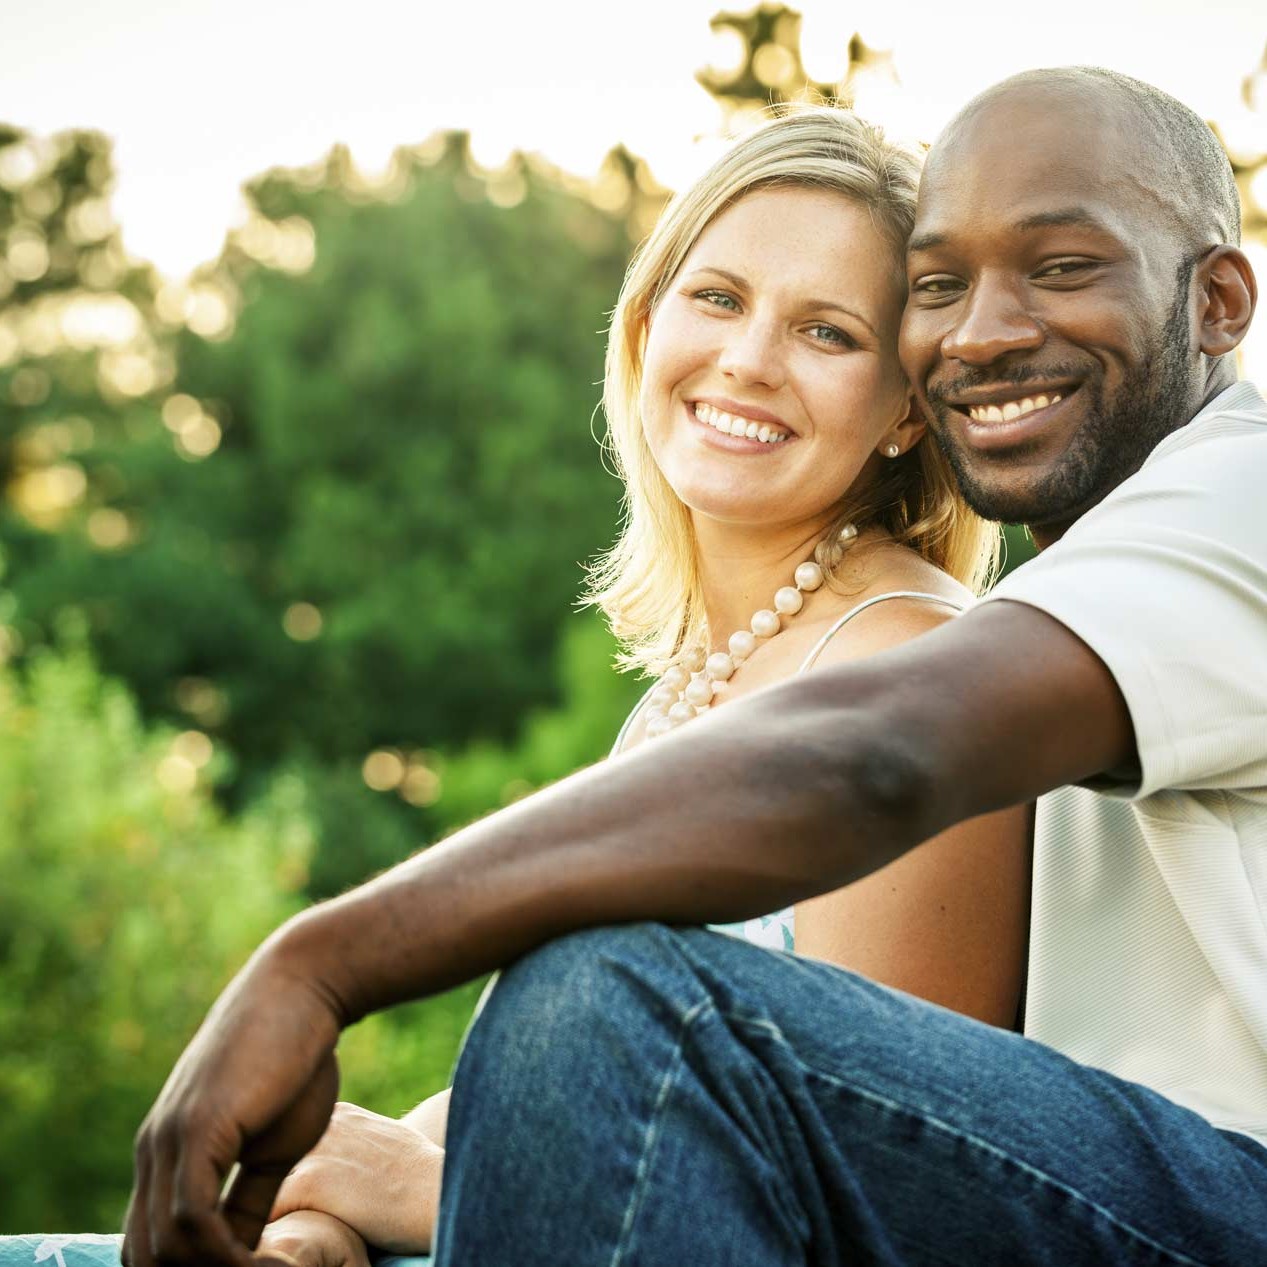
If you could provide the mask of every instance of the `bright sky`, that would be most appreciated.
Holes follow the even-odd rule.
[[[115,140],[118,177],[115,205],[129,250],[177,276],[217,253],[227,228],[241,218],[240,183],[271,166],[309,163],[341,140],[367,170],[382,166],[392,149],[451,126],[470,130],[477,159],[495,165],[513,148],[536,150],[569,170],[588,175],[618,140],[648,158],[662,182],[677,188],[712,156],[720,113],[692,75],[705,64],[726,65],[735,50],[710,32],[707,19],[724,6],[720,0],[645,0],[619,5],[599,0],[469,0],[441,5],[420,0],[315,0],[303,6],[288,0],[43,0],[7,6],[0,49],[0,119],[40,132],[75,126],[100,128]],[[1134,74],[1174,93],[1251,150],[1267,150],[1267,101],[1251,116],[1240,99],[1241,80],[1257,68],[1267,42],[1267,7],[1253,0],[1071,0],[1022,11],[999,0],[891,0],[864,8],[833,0],[803,0],[805,58],[811,75],[833,81],[844,69],[844,44],[855,29],[873,48],[892,49],[899,86],[875,81],[860,88],[858,109],[904,138],[930,140],[958,105],[990,83],[1026,67],[1093,62]],[[1244,364],[1251,374],[1267,382],[1267,313]],[[1267,248],[1254,258],[1267,291]]]

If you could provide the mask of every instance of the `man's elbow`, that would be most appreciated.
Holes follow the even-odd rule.
[[[952,820],[934,740],[925,727],[902,720],[883,694],[860,690],[855,698],[842,700],[816,686],[811,676],[794,681],[781,706],[783,740],[774,758],[783,787],[794,788],[812,826],[811,833],[829,850],[843,852],[836,865],[857,873],[845,876],[841,883],[874,869],[936,833]]]

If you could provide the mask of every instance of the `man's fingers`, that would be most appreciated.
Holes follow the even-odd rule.
[[[134,1151],[135,1180],[124,1221],[125,1236],[121,1251],[122,1267],[154,1267],[149,1243],[148,1226],[148,1210],[150,1166],[148,1141],[144,1125],[138,1135]]]
[[[243,1245],[256,1247],[273,1210],[274,1200],[285,1177],[286,1170],[278,1167],[253,1168],[243,1165],[235,1176],[223,1207],[223,1214],[233,1234]]]
[[[185,1262],[212,1263],[227,1267],[251,1267],[252,1259],[249,1249],[254,1240],[247,1243],[236,1237],[228,1219],[216,1209],[223,1173],[209,1157],[191,1154],[187,1145],[172,1170],[171,1193],[166,1210],[163,1241],[153,1239],[155,1254],[160,1263],[173,1259]]]
[[[309,1080],[289,1107],[266,1131],[250,1141],[242,1151],[239,1170],[224,1201],[223,1212],[235,1234],[244,1244],[254,1247],[268,1221],[277,1193],[293,1165],[318,1143],[328,1126],[338,1091],[338,1068],[335,1056],[332,1050],[323,1056]]]

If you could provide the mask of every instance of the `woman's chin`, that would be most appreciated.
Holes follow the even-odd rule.
[[[716,525],[738,530],[771,529],[802,518],[786,498],[771,497],[767,492],[756,498],[749,491],[741,494],[696,495],[682,498],[696,521],[704,520]]]

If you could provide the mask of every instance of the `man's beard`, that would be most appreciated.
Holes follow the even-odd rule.
[[[930,430],[950,463],[966,501],[979,514],[990,520],[1036,526],[1067,524],[1094,505],[1138,469],[1160,441],[1188,420],[1193,371],[1190,361],[1190,335],[1187,292],[1193,266],[1185,260],[1174,304],[1149,354],[1125,377],[1111,401],[1105,401],[1102,381],[1084,381],[1080,389],[1090,396],[1085,422],[1057,461],[1028,484],[998,487],[989,479],[990,469],[1016,469],[1017,459],[989,459],[967,452],[945,421],[946,405],[929,397],[939,422]],[[1013,374],[981,376],[971,383],[961,377],[955,388],[1039,379],[1040,374],[1019,366]],[[1051,367],[1040,377],[1048,379],[1068,373],[1065,367]]]

